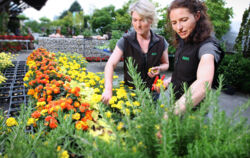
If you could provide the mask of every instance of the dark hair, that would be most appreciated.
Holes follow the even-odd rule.
[[[187,8],[191,14],[192,13],[194,16],[199,10],[200,14],[200,17],[196,24],[196,25],[193,31],[189,36],[187,40],[191,42],[193,42],[198,43],[203,41],[209,37],[210,37],[211,33],[213,29],[211,22],[207,14],[207,8],[204,3],[199,0],[174,0],[168,8],[167,11],[167,16],[170,22],[170,14],[171,10],[178,8]],[[173,43],[177,44],[178,42],[178,35],[179,34],[175,33],[175,42]]]

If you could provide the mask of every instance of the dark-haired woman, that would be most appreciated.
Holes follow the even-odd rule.
[[[202,100],[205,96],[206,82],[211,87],[214,76],[215,71],[218,64],[223,57],[223,52],[220,48],[218,44],[215,40],[211,35],[212,31],[212,26],[206,13],[207,9],[204,3],[198,0],[174,0],[168,9],[168,17],[171,23],[172,28],[175,32],[175,36],[177,47],[175,58],[174,70],[172,76],[164,81],[164,84],[166,88],[171,81],[173,84],[176,99],[175,108],[175,114],[179,114],[184,113],[186,109],[186,104],[185,106],[186,99],[183,88],[183,85],[185,82],[191,91],[192,97],[192,102],[194,106],[198,105]]]

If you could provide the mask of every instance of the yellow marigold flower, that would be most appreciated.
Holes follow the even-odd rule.
[[[140,129],[141,127],[141,125],[137,125],[136,128]]]
[[[134,101],[133,104],[135,106],[140,106],[140,103],[138,101]]]
[[[80,114],[78,113],[76,113],[72,115],[72,119],[77,120],[81,119],[80,118]]]
[[[140,141],[138,144],[140,146],[144,145],[142,144],[144,143]]]
[[[113,104],[117,101],[117,97],[116,96],[112,96],[110,100],[109,99],[109,104]]]
[[[67,151],[65,150],[60,154],[60,158],[69,158],[69,155]]]
[[[61,150],[61,146],[58,146],[57,149],[57,151],[60,151]]]
[[[29,118],[27,122],[27,126],[29,126],[35,123],[36,122],[34,118]]]
[[[117,130],[121,130],[123,128],[124,124],[123,122],[119,122],[117,128]]]
[[[6,120],[6,124],[8,127],[12,127],[13,126],[18,125],[18,123],[15,118],[11,117]]]
[[[129,107],[129,106],[133,106],[132,105],[128,100],[127,102],[126,100],[125,105]]]
[[[75,127],[76,127],[77,130],[81,130],[82,128],[82,124],[81,123],[77,123]]]
[[[118,78],[118,76],[116,75],[114,75],[113,78],[114,79]]]
[[[148,72],[151,72],[152,68],[150,68],[149,67]]]
[[[99,88],[95,88],[94,91],[95,93],[99,93],[100,91],[100,89]]]
[[[24,81],[28,81],[30,79],[28,77],[24,77],[23,80]]]
[[[69,114],[65,114],[64,117],[65,120],[71,115]]]
[[[37,107],[39,107],[45,105],[47,103],[44,101],[40,102],[37,102]]]
[[[155,127],[158,131],[160,129],[160,125],[155,125]]]
[[[44,109],[40,112],[43,117],[48,111],[47,109],[46,109]]]
[[[133,97],[137,95],[135,93],[131,93],[129,94]]]
[[[112,113],[110,111],[106,111],[108,112],[105,112],[106,117],[109,118],[111,117]]]
[[[130,115],[130,109],[126,108],[125,111],[125,113],[126,115]]]
[[[165,108],[166,113],[168,110],[168,108]]]

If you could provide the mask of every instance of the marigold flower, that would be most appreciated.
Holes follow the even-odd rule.
[[[72,119],[77,120],[81,119],[80,118],[80,114],[78,113],[76,113],[72,115]]]
[[[123,122],[119,122],[117,128],[117,130],[121,130],[123,128],[124,124]]]
[[[140,106],[140,103],[137,101],[135,101],[133,102],[134,106]]]
[[[80,106],[80,103],[77,101],[74,102],[74,107],[76,107],[76,108]]]
[[[86,107],[81,105],[82,106],[79,106],[80,113],[81,111],[82,113],[85,112],[86,108]]]
[[[51,120],[49,124],[49,127],[53,129],[57,127],[57,121],[55,120],[56,121],[52,120]]]
[[[13,126],[18,125],[18,123],[15,118],[11,117],[6,120],[6,124],[8,127],[12,127]]]
[[[34,118],[29,118],[27,122],[27,126],[29,126],[35,123],[36,122]]]
[[[108,112],[105,112],[106,117],[109,118],[111,117],[112,113],[110,111],[106,111]]]
[[[27,93],[29,95],[34,95],[35,91],[34,89],[29,89]]]
[[[131,93],[129,94],[133,97],[137,95],[135,93]]]
[[[69,158],[69,155],[67,151],[65,150],[60,154],[60,158]]]
[[[37,111],[36,111],[31,114],[32,118],[39,118],[41,115],[41,113]]]
[[[75,129],[81,130],[79,129],[85,130],[89,129],[88,128],[87,122],[81,121],[77,121],[75,127],[77,128]]]

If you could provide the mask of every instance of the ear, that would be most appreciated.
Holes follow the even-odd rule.
[[[196,11],[198,12],[195,14],[195,18],[197,22],[200,18],[200,11]]]

